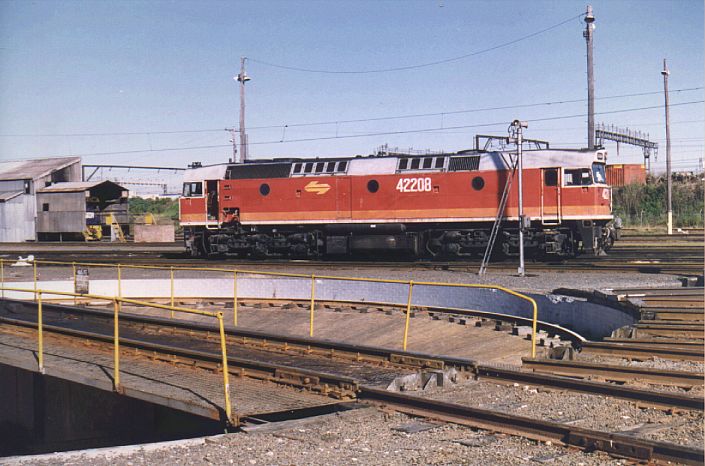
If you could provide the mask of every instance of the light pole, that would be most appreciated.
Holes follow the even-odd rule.
[[[671,153],[670,130],[669,104],[668,83],[668,77],[670,74],[666,64],[666,59],[663,60],[664,67],[661,73],[664,78],[665,119],[666,139],[666,165],[667,187],[667,231],[668,235],[672,235],[673,222],[672,215],[672,188],[671,165]]]
[[[247,138],[245,131],[245,83],[252,79],[245,73],[245,65],[246,57],[241,57],[241,67],[240,72],[235,78],[240,84],[240,120],[239,124],[240,138],[240,161],[244,163],[247,159],[248,155]]]
[[[523,204],[523,129],[528,127],[528,123],[524,121],[514,120],[510,128],[512,134],[512,138],[516,138],[518,163],[518,211],[519,233],[519,245],[520,263],[518,269],[518,275],[523,277],[525,274],[524,247],[524,238],[525,222]]]
[[[587,67],[588,101],[588,148],[592,150],[595,146],[594,109],[594,85],[593,60],[593,33],[595,26],[594,24],[595,18],[593,14],[591,5],[588,5],[584,19],[586,26],[585,31],[582,33],[586,40],[587,52]]]

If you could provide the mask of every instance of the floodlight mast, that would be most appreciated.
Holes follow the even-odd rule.
[[[595,88],[593,65],[593,32],[595,28],[594,24],[595,20],[591,5],[587,5],[587,9],[584,19],[586,26],[583,36],[586,40],[587,52],[587,67],[588,101],[588,148],[592,150],[595,149],[595,130],[594,117],[595,113],[594,102],[594,86]]]
[[[239,161],[243,163],[248,159],[248,151],[247,136],[245,132],[245,83],[252,79],[245,73],[245,67],[246,57],[241,57],[241,64],[240,73],[235,78],[240,84],[240,119],[239,123],[240,141],[240,154]]]

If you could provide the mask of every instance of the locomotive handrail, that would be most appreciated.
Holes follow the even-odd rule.
[[[230,394],[226,341],[224,329],[223,313],[206,311],[181,307],[171,306],[133,299],[85,293],[86,294],[42,289],[38,289],[35,281],[35,287],[31,289],[25,288],[7,287],[4,282],[0,284],[3,298],[6,291],[32,293],[36,296],[37,308],[37,355],[38,369],[40,373],[45,374],[44,359],[43,314],[43,295],[54,295],[76,297],[83,297],[112,302],[114,310],[113,345],[114,366],[113,371],[113,390],[121,393],[120,376],[120,356],[119,323],[120,304],[123,303],[168,310],[172,312],[179,312],[217,318],[219,327],[222,371],[223,375],[224,409],[228,424],[234,424]],[[3,267],[2,259],[0,259],[0,269]],[[0,274],[0,278],[4,279],[4,274]]]
[[[314,323],[315,293],[315,279],[375,283],[400,284],[409,286],[404,334],[402,344],[404,351],[407,346],[409,319],[412,302],[412,290],[414,286],[434,286],[456,288],[495,289],[529,302],[532,306],[532,328],[531,351],[532,357],[536,357],[536,351],[538,308],[536,301],[529,296],[499,285],[451,283],[372,278],[335,276],[329,275],[316,275],[282,272],[260,271],[232,268],[220,268],[210,267],[141,265],[70,262],[35,260],[33,264],[33,273],[35,300],[37,291],[37,264],[54,265],[72,265],[74,285],[77,281],[76,266],[113,267],[117,269],[117,275],[118,307],[123,302],[130,303],[130,301],[122,298],[122,284],[121,269],[147,269],[167,271],[170,273],[170,296],[172,307],[175,299],[174,284],[174,271],[184,271],[215,272],[233,274],[233,324],[237,325],[238,306],[237,301],[237,280],[238,274],[258,275],[295,278],[311,279],[311,297],[309,335],[313,337]],[[0,287],[4,286],[4,261],[0,258]],[[78,296],[91,297],[86,294],[69,294],[75,298]]]

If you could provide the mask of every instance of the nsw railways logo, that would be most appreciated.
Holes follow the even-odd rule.
[[[328,184],[324,183],[320,183],[316,181],[311,181],[313,182],[308,183],[304,188],[306,192],[315,193],[318,195],[322,195],[328,192],[332,187]]]

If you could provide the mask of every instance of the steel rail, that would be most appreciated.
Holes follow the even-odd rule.
[[[681,360],[704,361],[704,351],[703,344],[695,348],[687,348],[663,345],[653,345],[622,342],[594,342],[585,342],[581,344],[581,354],[595,354],[617,356],[643,360],[657,357],[665,359]]]
[[[702,373],[656,369],[639,367],[613,365],[585,362],[522,358],[523,366],[536,372],[546,372],[556,375],[579,377],[599,377],[609,380],[625,382],[634,381],[641,381],[654,384],[662,384],[686,387],[704,384],[704,377]]]
[[[678,462],[684,464],[702,464],[705,454],[702,450],[669,443],[631,437],[625,435],[583,428],[552,422],[518,416],[497,411],[475,408],[459,404],[437,401],[358,384],[355,380],[333,375],[227,356],[231,372],[236,375],[253,377],[253,373],[265,372],[271,375],[261,378],[289,385],[306,386],[312,380],[326,387],[337,384],[343,394],[355,396],[361,401],[380,403],[396,411],[443,421],[544,441],[550,440],[558,444],[575,447],[589,451],[600,450],[612,455],[644,461],[652,460]],[[214,352],[197,351],[154,344],[149,344],[149,349],[162,352],[171,352],[217,364],[220,356]],[[109,342],[111,337],[50,326],[46,326],[47,331],[92,338]],[[147,346],[139,341],[125,340],[122,345],[140,347]],[[20,321],[19,326],[33,326],[29,323]]]
[[[573,379],[565,377],[546,375],[499,368],[489,365],[483,365],[469,359],[384,348],[349,344],[311,338],[275,335],[257,331],[228,327],[225,331],[231,338],[228,344],[245,345],[268,351],[281,352],[295,352],[332,359],[352,360],[356,362],[390,365],[400,367],[440,370],[453,368],[464,374],[477,377],[536,385],[592,394],[598,394],[632,401],[666,409],[690,409],[703,410],[703,400],[680,394],[643,390],[606,383]],[[121,318],[123,323],[135,323],[142,326],[149,325],[180,329],[189,333],[191,338],[195,338],[193,332],[215,333],[217,329],[213,324],[176,321],[160,317],[143,316],[126,313]],[[59,312],[63,314],[78,314],[108,319],[110,312],[98,309],[77,308],[48,304],[45,312]],[[20,316],[20,311],[16,309],[13,313],[15,319]],[[14,301],[23,306],[30,304],[22,301]],[[32,313],[25,314],[32,317]]]
[[[417,416],[464,425],[487,430],[522,436],[536,440],[549,441],[590,451],[597,450],[606,452],[612,455],[644,461],[658,461],[697,465],[703,464],[704,450],[669,443],[631,437],[627,435],[582,428],[505,413],[423,398],[402,393],[385,391],[373,387],[361,386],[358,396],[360,400],[374,401],[394,410]]]
[[[604,382],[591,381],[541,373],[514,370],[488,365],[477,364],[474,369],[478,379],[486,378],[498,379],[506,381],[586,393],[628,400],[655,407],[670,409],[674,408],[703,411],[705,407],[705,400],[701,397],[694,397],[678,393],[641,389]]]

